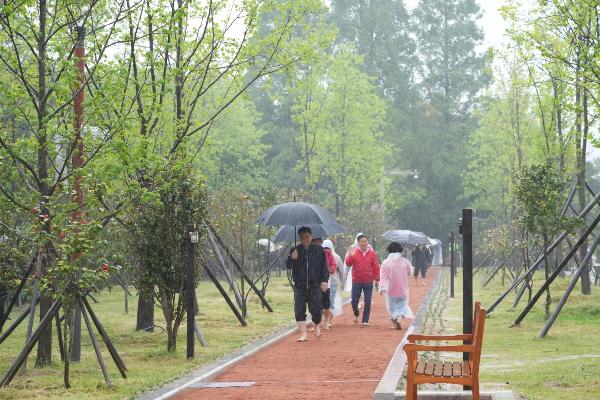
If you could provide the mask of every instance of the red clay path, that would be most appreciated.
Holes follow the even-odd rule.
[[[218,375],[215,381],[222,382],[255,382],[254,386],[227,388],[191,388],[178,393],[173,399],[182,400],[227,399],[251,400],[300,399],[304,400],[317,399],[370,399],[376,387],[405,332],[410,320],[405,320],[401,331],[394,330],[387,314],[383,297],[374,293],[369,327],[363,327],[353,322],[351,308],[347,304],[342,315],[334,319],[334,327],[330,330],[323,330],[322,337],[309,336],[309,341],[302,343],[296,343],[297,333],[260,351]],[[440,269],[431,267],[426,280],[427,284],[415,286],[411,277],[410,296],[410,305],[415,314]]]

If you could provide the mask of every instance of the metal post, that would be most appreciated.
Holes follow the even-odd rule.
[[[186,305],[187,315],[187,359],[194,359],[194,348],[195,342],[194,338],[195,332],[195,256],[194,247],[198,240],[198,233],[196,230],[196,225],[194,224],[188,226],[188,237],[186,238],[187,256],[186,281],[187,301]]]
[[[455,242],[454,233],[452,230],[449,235],[450,253],[449,251],[450,263],[450,297],[454,299],[455,275],[455,257],[454,250]]]
[[[463,238],[463,334],[472,334],[473,303],[472,260],[472,223],[473,209],[462,209],[462,219],[460,232]],[[463,360],[468,361],[469,359],[469,353],[464,352],[463,355]],[[466,340],[464,344],[469,344]]]

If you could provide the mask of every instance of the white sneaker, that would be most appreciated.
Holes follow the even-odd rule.
[[[364,327],[369,326],[369,323],[367,322],[362,322],[361,326]]]

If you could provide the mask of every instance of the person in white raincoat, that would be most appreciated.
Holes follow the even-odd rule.
[[[413,313],[409,306],[409,291],[408,284],[409,278],[413,273],[414,269],[410,261],[402,256],[402,247],[398,242],[393,242],[386,248],[389,254],[386,260],[381,264],[380,275],[379,290],[380,294],[385,294],[386,306],[392,322],[397,330],[402,329],[401,323],[404,318],[414,318]]]
[[[328,240],[323,241],[322,247],[330,249],[336,262],[336,269],[335,273],[330,275],[329,281],[330,295],[330,310],[325,321],[325,329],[331,329],[333,317],[342,314],[342,297],[338,290],[344,290],[346,282],[346,275],[345,266],[341,257],[341,256],[336,253],[332,241],[327,239]]]

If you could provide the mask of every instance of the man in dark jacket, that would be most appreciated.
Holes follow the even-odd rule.
[[[306,324],[306,308],[307,304],[315,326],[315,335],[320,337],[320,330],[319,326],[322,316],[322,293],[327,291],[329,275],[326,257],[322,246],[311,244],[312,236],[312,232],[310,228],[306,227],[301,227],[298,231],[301,244],[292,249],[286,261],[286,265],[288,269],[292,269],[292,275],[294,286],[294,299],[295,317],[301,336],[297,341],[307,341]]]
[[[426,248],[423,244],[419,244],[413,251],[413,262],[414,270],[415,284],[418,284],[418,274],[420,273],[423,279],[426,277],[426,273],[428,268],[431,264],[431,254],[428,248]],[[425,285],[425,281],[423,280],[423,285]]]

